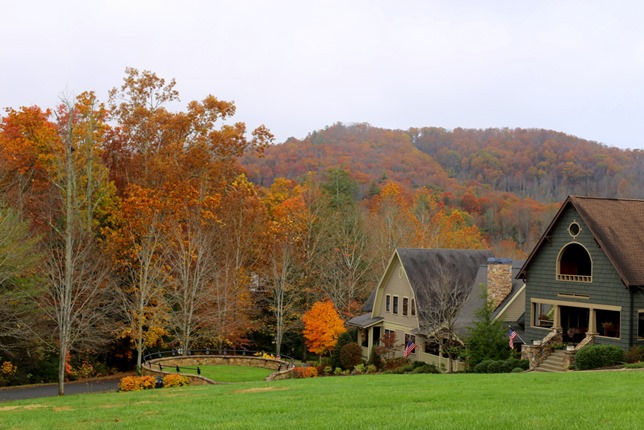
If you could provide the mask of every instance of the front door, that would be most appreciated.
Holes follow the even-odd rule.
[[[578,343],[583,340],[588,330],[590,310],[588,308],[584,308],[567,306],[560,306],[561,325],[563,332],[563,338],[564,342]]]

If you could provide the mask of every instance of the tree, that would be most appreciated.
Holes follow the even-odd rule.
[[[120,332],[121,336],[130,338],[137,355],[136,364],[140,369],[144,350],[159,343],[167,331],[168,310],[165,301],[164,293],[168,285],[169,274],[164,260],[167,242],[164,204],[156,191],[132,185],[128,189],[122,202],[119,217],[109,235],[107,240],[115,271],[120,274],[121,280],[117,290],[125,327]]]
[[[303,238],[307,235],[308,216],[304,201],[298,190],[293,189],[290,181],[282,180],[278,178],[270,188],[265,199],[268,207],[269,216],[268,227],[265,231],[264,243],[266,247],[266,293],[265,298],[272,316],[276,354],[281,354],[281,349],[285,333],[293,329],[299,319],[303,296],[302,291],[298,289],[298,261],[301,261],[304,242]]]
[[[35,309],[28,299],[29,295],[37,295],[32,290],[36,288],[37,275],[36,268],[38,263],[42,261],[42,257],[38,251],[38,240],[29,233],[28,223],[20,220],[18,212],[0,203],[0,353],[9,354],[19,344],[31,340],[30,327],[35,329]]]
[[[348,172],[342,169],[331,169],[321,187],[324,206],[321,210],[318,218],[320,235],[318,245],[317,262],[319,266],[318,297],[330,298],[343,317],[350,318],[362,300],[366,299],[370,261],[367,254],[369,249],[368,238],[364,228],[363,214],[353,198],[358,184],[350,177]]]
[[[211,249],[216,231],[217,220],[214,214],[219,204],[219,196],[200,196],[200,192],[189,184],[185,184],[176,188],[171,194],[170,198],[172,210],[168,218],[168,240],[165,260],[171,274],[166,292],[169,308],[169,324],[183,350],[187,352],[192,347],[192,343],[205,337],[202,329],[210,324],[213,313],[212,286],[217,263]]]
[[[266,221],[265,208],[254,185],[248,181],[245,175],[241,175],[228,185],[221,197],[220,209],[218,213],[219,223],[211,251],[216,259],[212,293],[213,318],[208,328],[208,332],[218,348],[229,346],[237,347],[247,345],[247,335],[254,326],[253,315],[255,310],[251,295],[251,289],[256,283],[255,276],[258,271],[262,248],[258,243]]]
[[[473,326],[469,327],[469,332],[465,342],[468,367],[472,369],[479,363],[484,360],[502,360],[507,359],[510,355],[506,331],[503,327],[501,321],[493,320],[493,304],[487,293],[487,289],[483,287],[481,290],[481,296],[483,300],[483,306],[476,311],[476,319]]]
[[[340,335],[346,331],[344,324],[332,302],[328,300],[314,303],[311,309],[302,316],[302,320],[304,324],[304,328],[303,332],[308,349],[312,352],[321,356],[330,352],[335,346]]]
[[[60,128],[60,150],[57,154],[57,168],[51,178],[52,183],[59,192],[50,202],[50,232],[45,242],[47,291],[44,296],[37,298],[43,305],[44,311],[54,324],[53,337],[59,358],[58,373],[58,394],[63,396],[67,357],[74,347],[94,348],[106,342],[106,333],[111,327],[110,321],[113,301],[109,296],[110,268],[99,248],[97,240],[98,225],[94,224],[97,208],[109,202],[111,189],[102,171],[97,147],[99,143],[92,132],[85,128],[84,124],[96,121],[100,114],[93,107],[93,95],[88,94],[86,99],[78,98],[78,106],[71,102],[63,103],[58,113]]]
[[[453,360],[461,346],[455,333],[457,317],[462,305],[471,291],[471,282],[476,273],[468,273],[467,268],[461,267],[455,259],[449,259],[431,268],[424,268],[425,272],[423,279],[427,279],[425,287],[418,290],[418,302],[425,304],[418,307],[419,321],[421,321],[421,330],[426,338],[435,340],[440,346],[440,353],[448,356],[448,372],[452,372]]]

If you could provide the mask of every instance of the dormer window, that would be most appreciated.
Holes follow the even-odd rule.
[[[581,245],[577,243],[573,243],[566,245],[561,251],[557,263],[557,280],[563,281],[584,282],[592,282],[592,264],[590,256],[587,250]]]

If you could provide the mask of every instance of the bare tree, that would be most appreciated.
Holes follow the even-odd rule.
[[[325,296],[331,299],[335,306],[342,314],[344,318],[350,318],[356,309],[356,303],[364,299],[367,293],[367,284],[366,280],[370,265],[367,255],[368,249],[368,238],[364,230],[361,215],[357,207],[351,211],[337,212],[329,215],[325,223],[327,233],[325,243],[325,252],[323,258],[325,269],[320,287]]]
[[[96,120],[91,113],[76,116],[77,108],[72,102],[66,102],[59,118],[62,144],[57,173],[51,182],[60,192],[60,201],[51,201],[51,232],[44,245],[46,258],[45,273],[48,289],[40,299],[45,313],[54,324],[53,341],[59,357],[58,376],[58,394],[63,396],[67,357],[73,347],[91,348],[108,341],[105,330],[110,326],[107,321],[111,313],[108,283],[110,268],[99,251],[93,225],[93,212],[107,194],[104,181],[106,175],[100,176],[98,166],[93,168],[86,157],[97,158],[95,153],[86,150],[96,145],[93,135],[82,134],[79,130],[79,125]],[[84,192],[88,189],[80,185],[91,181],[96,187],[91,197]]]
[[[215,262],[211,250],[214,232],[212,227],[199,218],[198,214],[192,214],[193,219],[188,219],[183,222],[175,222],[169,230],[170,242],[166,260],[172,274],[167,291],[169,310],[169,324],[184,351],[188,351],[191,347],[194,340],[204,335],[198,329],[208,324],[212,314],[211,295]]]
[[[448,372],[452,373],[456,347],[459,343],[455,331],[457,318],[462,305],[467,298],[471,291],[473,278],[472,274],[456,261],[452,260],[430,266],[425,266],[423,276],[426,284],[417,290],[418,308],[418,314],[421,331],[427,339],[433,339],[441,346],[440,355],[448,354]]]

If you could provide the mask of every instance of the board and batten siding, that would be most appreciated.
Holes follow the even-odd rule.
[[[377,313],[373,316],[381,316],[385,318],[385,329],[387,325],[394,325],[403,329],[408,326],[409,331],[417,327],[417,320],[415,316],[411,316],[411,299],[415,299],[413,292],[403,269],[399,259],[395,259],[392,263],[386,277],[381,284],[381,291],[378,292],[377,303]],[[403,304],[403,298],[409,299],[409,311],[407,316],[402,316]],[[393,300],[394,296],[398,296],[398,314],[393,314]],[[386,311],[386,296],[391,295],[391,307],[389,312]]]
[[[525,309],[526,321],[526,341],[542,339],[550,329],[532,327],[532,301],[542,299],[551,300],[567,306],[590,307],[594,305],[605,305],[621,308],[620,323],[620,339],[600,338],[596,342],[615,344],[627,348],[631,330],[630,315],[632,315],[630,293],[620,279],[618,274],[572,205],[562,213],[550,232],[549,238],[543,241],[533,258],[527,274]],[[559,281],[556,276],[558,256],[564,247],[572,243],[579,243],[589,252],[592,266],[592,282]],[[575,238],[567,231],[571,222],[577,222],[581,227],[581,231]],[[565,297],[574,294],[583,295],[589,298],[578,299]]]

